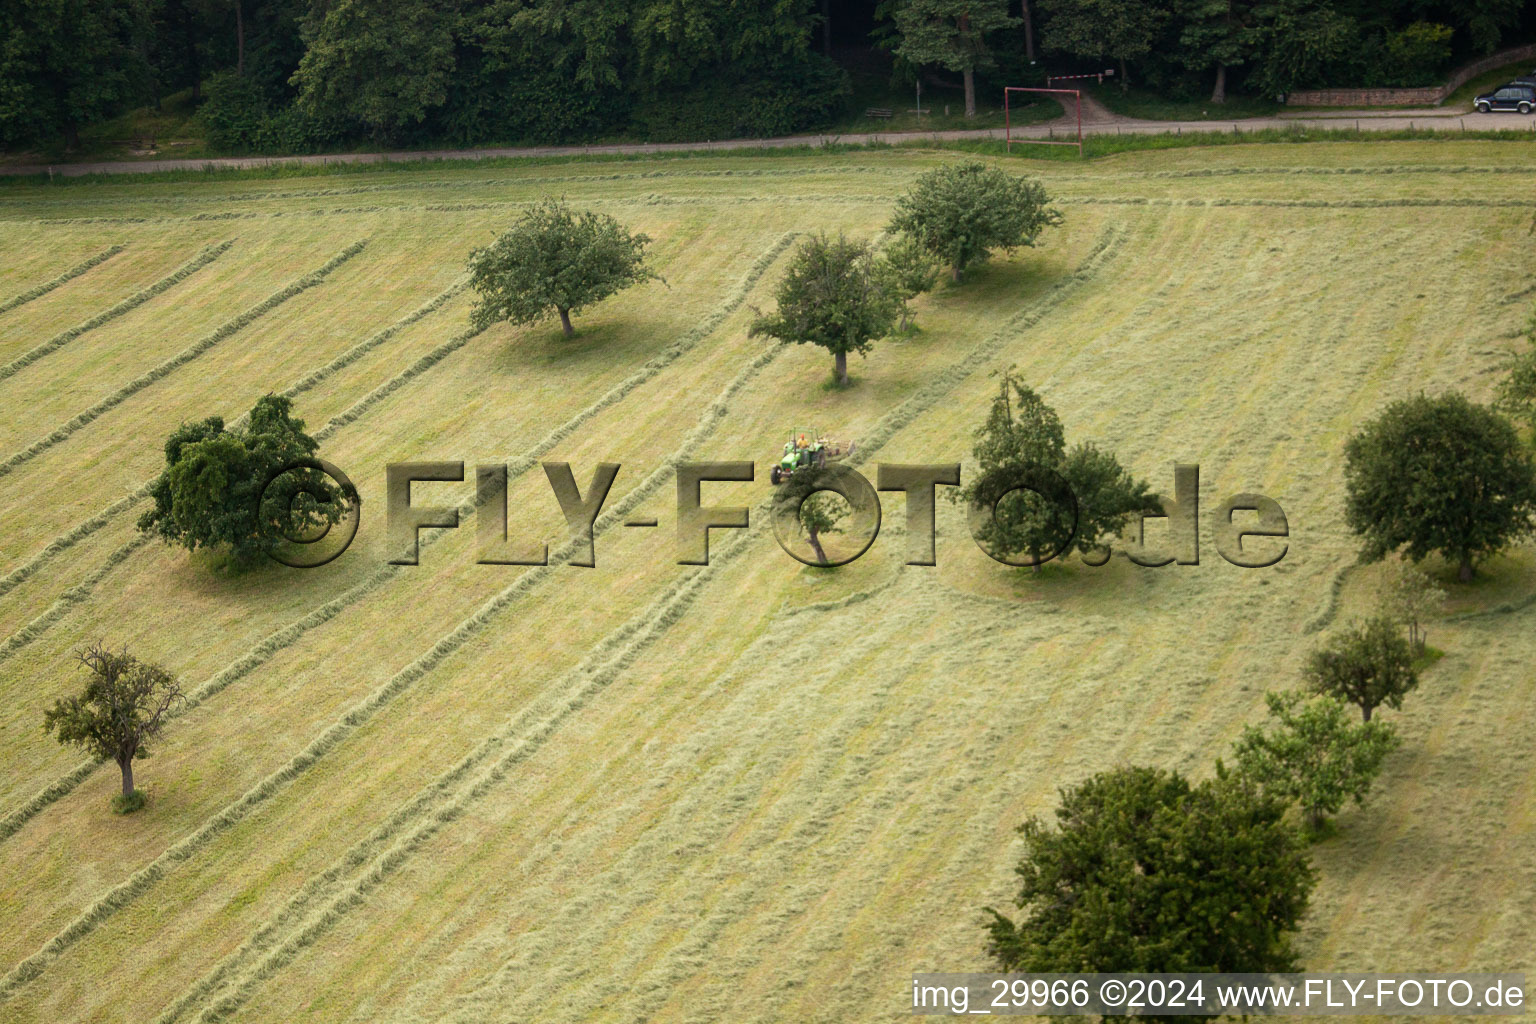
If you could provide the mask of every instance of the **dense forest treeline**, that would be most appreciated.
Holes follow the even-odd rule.
[[[1045,71],[1114,67],[1120,78],[1177,98],[1208,96],[1219,104],[1229,90],[1267,96],[1318,85],[1430,85],[1458,61],[1528,38],[1536,28],[1535,4],[1524,0],[1096,0],[442,0],[7,0],[0,14],[0,144],[11,149],[59,139],[74,145],[82,127],[175,94],[191,93],[213,146],[227,150],[311,151],[367,140],[385,143],[567,142],[621,135],[664,141],[779,134],[831,124],[847,111],[850,78],[839,61],[872,50],[888,55],[894,78],[962,82],[968,113],[978,88],[1037,83]]]

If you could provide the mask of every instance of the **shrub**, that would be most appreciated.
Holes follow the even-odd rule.
[[[232,72],[224,71],[211,76],[204,84],[205,99],[198,113],[209,142],[219,149],[241,151],[261,148],[261,136],[267,117],[266,103],[255,83]]]
[[[1388,36],[1385,48],[1388,78],[1395,85],[1411,87],[1437,84],[1440,74],[1450,59],[1453,30],[1448,26],[1419,20]]]

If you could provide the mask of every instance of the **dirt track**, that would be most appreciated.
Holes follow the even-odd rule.
[[[252,168],[283,164],[378,163],[391,162],[559,156],[585,154],[640,154],[712,150],[730,150],[927,139],[938,141],[1004,137],[1003,129],[920,132],[797,135],[765,139],[741,139],[710,142],[511,147],[404,151],[280,157],[246,157],[99,162],[52,165],[43,164],[0,166],[2,175],[54,174],[68,176],[227,168]],[[1273,128],[1356,128],[1367,131],[1393,131],[1408,128],[1429,128],[1446,131],[1514,129],[1531,129],[1536,138],[1536,118],[1510,114],[1482,114],[1448,110],[1349,110],[1311,111],[1229,121],[1170,121],[1128,118],[1116,115],[1090,97],[1083,96],[1082,129],[1084,134],[1145,134],[1226,131],[1242,132]],[[1076,116],[1071,111],[1063,118],[1014,130],[1014,138],[1062,137],[1076,132]]]

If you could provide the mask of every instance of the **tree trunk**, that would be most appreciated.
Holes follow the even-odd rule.
[[[1468,583],[1472,581],[1473,577],[1473,565],[1470,553],[1463,552],[1461,559],[1458,574],[1459,583]]]
[[[236,17],[237,47],[237,75],[243,78],[245,71],[244,59],[245,53],[243,17],[243,0],[235,0],[234,4]]]
[[[830,0],[821,0],[820,9],[822,17],[821,23],[823,54],[830,57],[832,52],[832,40],[831,23]]]
[[[835,369],[839,382],[843,386],[847,386],[849,382],[847,370],[847,353],[840,351],[835,353]]]
[[[1224,63],[1217,66],[1216,78],[1211,99],[1212,104],[1224,104],[1226,92],[1226,77],[1227,67]]]
[[[132,795],[134,788],[134,783],[132,765],[132,759],[130,758],[118,762],[121,772],[122,790],[122,794],[125,798]]]
[[[1021,12],[1025,37],[1025,57],[1032,63],[1035,59],[1034,33],[1033,31],[1032,18],[1029,0],[1021,0]]]
[[[1369,723],[1371,720],[1374,707],[1371,705],[1362,705],[1361,709],[1364,723]]]
[[[974,117],[976,113],[974,75],[974,71],[968,68],[963,71],[965,106],[965,114],[967,118]]]
[[[65,121],[62,126],[62,132],[64,137],[65,145],[67,150],[77,150],[80,146],[80,141],[78,124],[71,119]]]
[[[191,71],[192,83],[192,99],[194,104],[201,102],[201,79],[203,75],[202,63],[199,56],[191,4],[182,6],[182,24],[184,43],[184,60]]]
[[[1119,62],[1120,80],[1120,87],[1123,93],[1128,92],[1128,74],[1126,60],[1122,57]]]
[[[569,314],[569,309],[565,307],[557,307],[559,316],[561,323],[564,336],[568,338],[574,336],[574,331]]]
[[[1314,831],[1320,831],[1325,823],[1325,817],[1322,811],[1315,808],[1308,808],[1304,813],[1305,819],[1309,827]]]
[[[951,267],[952,279],[952,283],[959,284],[962,280],[962,268],[960,264],[956,263]]]
[[[818,530],[808,530],[808,540],[810,545],[815,553],[818,560],[823,565],[827,564],[829,560],[819,540]]]

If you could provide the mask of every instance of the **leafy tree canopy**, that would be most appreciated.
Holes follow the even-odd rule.
[[[906,331],[911,317],[910,300],[931,290],[936,284],[940,268],[934,255],[908,235],[901,235],[887,247],[881,257],[881,265],[887,276],[892,290],[901,302],[901,321],[897,330]]]
[[[165,442],[166,468],[150,488],[155,505],[139,519],[138,528],[189,549],[227,547],[237,565],[249,565],[289,538],[301,537],[340,521],[356,494],[344,494],[312,463],[319,446],[291,414],[292,400],[270,394],[257,401],[244,428],[227,431],[220,416],[181,425]]]
[[[950,268],[957,283],[968,265],[986,259],[993,250],[1033,245],[1043,229],[1061,223],[1061,214],[1050,206],[1043,185],[976,161],[944,165],[920,176],[910,191],[898,199],[890,229],[908,234]]]
[[[897,0],[892,12],[897,32],[895,56],[914,65],[937,65],[948,70],[961,72],[963,77],[966,117],[976,114],[974,71],[993,65],[986,42],[986,35],[1018,24],[1019,20],[1007,15],[1007,0]]]
[[[112,650],[100,641],[77,654],[77,661],[90,675],[81,694],[60,699],[44,713],[44,732],[55,732],[60,743],[80,747],[93,757],[116,762],[122,774],[122,798],[130,798],[134,792],[132,761],[149,755],[146,743],[160,732],[166,712],[183,697],[179,685],[169,673],[158,666],[138,660],[125,649]]]
[[[888,277],[878,265],[868,243],[818,233],[798,246],[776,290],[777,309],[771,314],[759,314],[749,329],[752,336],[764,335],[799,344],[813,344],[828,350],[834,357],[834,370],[841,385],[848,384],[847,357],[849,353],[868,354],[875,340],[889,335],[895,325],[901,302]]]
[[[443,102],[454,63],[453,19],[444,17],[441,6],[424,0],[335,0],[314,6],[304,24],[307,48],[292,81],[299,87],[299,103],[312,114],[330,113],[350,116],[373,130],[377,138],[394,138],[408,125],[421,122],[430,110]]]
[[[81,127],[116,113],[147,88],[151,75],[144,51],[151,28],[153,4],[145,0],[9,0],[0,7],[0,143],[5,145],[54,131],[62,133],[70,147],[77,146]]]
[[[469,260],[470,283],[480,295],[472,313],[472,322],[480,328],[502,320],[517,324],[536,322],[557,313],[566,337],[575,335],[569,316],[629,286],[660,277],[644,264],[644,249],[651,241],[647,235],[632,233],[610,215],[574,210],[562,201],[547,198],[526,210],[518,222],[489,246],[472,251]]]
[[[1032,818],[1019,829],[1027,848],[1016,870],[1021,882],[1016,902],[1023,916],[1016,922],[992,910],[989,949],[1001,970],[1032,972],[1294,971],[1290,937],[1307,905],[1314,877],[1297,832],[1283,824],[1284,804],[1264,797],[1239,778],[1224,774],[1195,786],[1176,773],[1145,767],[1125,767],[1103,772],[1062,793],[1053,828],[1040,818]]]
[[[1456,392],[1437,397],[1420,396],[1396,401],[1346,442],[1346,522],[1364,541],[1362,559],[1373,562],[1398,549],[1417,561],[1434,552],[1459,563],[1461,581],[1471,580],[1474,563],[1531,532],[1536,508],[1536,467],[1511,424],[1493,410],[1473,403]]]
[[[1442,606],[1447,596],[1444,590],[1435,585],[1429,576],[1409,562],[1399,562],[1396,571],[1389,581],[1381,604],[1382,614],[1408,628],[1410,645],[1416,654],[1423,654],[1428,640],[1424,622]]]
[[[1347,705],[1332,696],[1307,697],[1297,692],[1266,694],[1266,700],[1273,723],[1269,729],[1247,725],[1234,749],[1239,771],[1274,796],[1298,803],[1312,829],[1321,828],[1326,816],[1337,812],[1349,798],[1362,803],[1385,758],[1400,742],[1390,726],[1380,722],[1351,722]]]
[[[1403,636],[1397,624],[1386,616],[1376,616],[1366,621],[1346,628],[1309,656],[1303,675],[1311,689],[1358,706],[1364,721],[1370,721],[1375,708],[1382,705],[1400,710],[1404,696],[1418,685],[1411,645]]]
[[[978,537],[995,556],[1028,555],[1027,563],[1036,566],[1070,545],[1085,555],[1124,528],[1137,513],[1161,514],[1160,501],[1144,481],[1135,480],[1111,454],[1088,442],[1066,450],[1064,432],[1056,412],[1010,368],[1004,375],[984,421],[976,431],[973,452],[981,470],[975,480],[956,494],[974,508],[994,508],[993,516],[978,530]],[[1051,489],[1061,483],[1071,490],[1070,498]],[[1075,527],[1071,501],[1075,499]]]
[[[1045,37],[1051,48],[1079,57],[1112,60],[1119,62],[1119,81],[1122,89],[1127,86],[1129,62],[1139,59],[1151,51],[1158,32],[1170,14],[1165,4],[1143,0],[1036,0],[1046,20]]]

